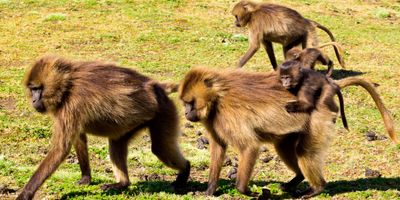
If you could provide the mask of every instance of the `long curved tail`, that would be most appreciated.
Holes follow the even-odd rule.
[[[316,22],[312,20],[310,20],[314,25],[315,26],[320,29],[326,32],[329,36],[332,41],[332,42],[336,42],[335,38],[329,29],[322,25],[317,22]],[[341,57],[339,53],[339,49],[334,44],[334,50],[339,63],[343,68],[345,68],[345,64],[343,58],[344,57]]]
[[[336,47],[339,51],[340,54],[343,54],[343,49],[341,45],[339,43],[335,42],[329,42],[321,44],[318,48],[325,48],[327,46],[331,46]]]
[[[397,137],[395,132],[394,123],[392,118],[389,112],[384,105],[379,95],[372,84],[368,82],[363,79],[355,77],[350,77],[339,80],[334,81],[340,88],[344,88],[348,86],[355,85],[361,86],[362,87],[367,90],[373,99],[380,112],[384,122],[386,130],[387,130],[388,134],[393,142],[397,144],[398,142]]]
[[[337,91],[337,93],[338,97],[340,106],[340,113],[343,125],[346,130],[350,130],[349,129],[346,116],[345,117],[344,102],[343,97],[341,92],[339,88]]]
[[[317,48],[324,48],[328,46],[333,46],[335,50],[336,49],[338,50],[338,54],[335,55],[339,58],[337,58],[339,62],[343,61],[343,57],[344,53],[342,46],[339,43],[335,42],[329,42],[322,44]],[[342,67],[345,69],[345,68],[343,65]],[[336,51],[335,52],[336,54]]]

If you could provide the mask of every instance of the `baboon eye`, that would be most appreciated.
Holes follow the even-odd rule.
[[[210,79],[205,79],[204,82],[205,85],[210,88],[211,87],[213,86],[213,81]]]
[[[28,87],[31,91],[34,91],[43,89],[43,87],[39,85],[40,86],[29,84]]]
[[[184,101],[185,106],[186,105],[189,105],[193,107],[195,103],[195,101],[193,100],[189,101]]]
[[[189,105],[194,106],[195,102],[193,99],[192,101],[188,102]]]

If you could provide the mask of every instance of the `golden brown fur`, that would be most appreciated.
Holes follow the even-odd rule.
[[[283,44],[284,57],[287,51],[301,44],[303,48],[318,46],[318,40],[316,31],[316,27],[321,29],[328,33],[332,41],[336,41],[330,30],[314,21],[305,18],[296,11],[286,7],[274,4],[266,3],[258,3],[251,1],[243,0],[234,5],[231,13],[236,17],[236,27],[249,27],[249,49],[239,62],[238,67],[244,66],[260,47],[260,43],[264,45],[273,68],[276,69],[277,65],[273,49],[272,42]],[[335,52],[338,57],[338,51],[335,46]],[[344,65],[341,59],[340,63]]]
[[[214,71],[201,68],[196,68],[189,71],[180,85],[179,96],[185,105],[185,115],[188,120],[201,122],[207,129],[210,136],[210,144],[211,158],[208,187],[206,194],[211,195],[216,191],[218,179],[228,145],[231,145],[239,151],[239,161],[236,187],[242,193],[249,193],[247,186],[258,154],[259,147],[265,142],[269,142],[273,144],[282,160],[297,175],[290,181],[281,186],[286,190],[293,190],[305,178],[309,181],[311,189],[303,193],[304,197],[311,197],[321,192],[326,184],[322,172],[325,154],[334,128],[333,121],[336,117],[336,113],[324,108],[308,115],[304,113],[289,113],[284,109],[287,102],[297,98],[282,87],[275,72],[265,73],[252,73],[240,71]]]
[[[33,106],[40,112],[52,115],[54,123],[51,149],[17,199],[31,199],[42,183],[54,172],[70,151],[71,146],[75,147],[82,172],[82,178],[79,183],[86,184],[90,183],[91,177],[87,150],[86,133],[107,137],[109,141],[110,157],[117,183],[103,185],[101,189],[121,189],[127,187],[130,183],[127,168],[127,148],[129,139],[133,138],[139,131],[145,128],[149,128],[153,153],[169,167],[179,170],[179,174],[175,183],[177,187],[185,184],[189,175],[190,165],[181,153],[177,141],[179,135],[178,118],[175,106],[169,98],[163,88],[176,87],[171,84],[160,84],[133,70],[119,67],[113,64],[98,62],[82,62],[70,61],[59,57],[51,56],[42,58],[35,62],[26,74],[25,85]]]

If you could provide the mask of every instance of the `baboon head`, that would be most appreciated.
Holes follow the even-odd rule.
[[[179,98],[183,101],[185,108],[185,117],[190,121],[195,122],[205,120],[209,117],[210,113],[215,106],[215,104],[223,93],[224,92],[219,91],[222,89],[216,84],[216,76],[203,70],[199,68],[195,68],[188,72],[180,85],[179,92]]]
[[[242,1],[241,1],[234,6],[231,12],[234,17],[235,15],[235,25],[238,27],[245,27],[248,23],[250,21],[252,12],[255,10],[255,5],[253,2],[244,0]]]
[[[296,87],[301,81],[303,77],[302,71],[301,62],[297,61],[286,61],[279,67],[278,74],[280,80],[283,86],[287,89],[289,89],[296,88]]]
[[[69,75],[72,69],[70,63],[65,60],[64,59],[50,56],[47,56],[40,59],[33,64],[28,70],[25,76],[24,83],[25,89],[26,87],[28,97],[31,101],[33,107],[40,113],[53,112],[60,106],[64,98],[66,98],[65,93],[70,87]]]

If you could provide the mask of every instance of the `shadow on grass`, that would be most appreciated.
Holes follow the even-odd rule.
[[[349,70],[339,69],[335,69],[332,74],[332,78],[335,80],[337,80],[349,77],[358,76],[366,73],[364,72]],[[317,70],[320,72],[324,74],[326,74],[327,70]]]
[[[197,181],[192,181],[188,182],[188,186],[178,193],[174,192],[169,181],[155,180],[157,181],[140,181],[125,190],[120,191],[114,190],[104,191],[72,191],[61,196],[61,199],[68,199],[81,196],[93,195],[98,196],[111,196],[121,194],[133,196],[143,193],[153,194],[161,192],[172,194],[186,194],[190,192],[197,195],[203,195],[203,193],[207,188],[207,182],[202,183]],[[329,182],[326,187],[323,193],[332,196],[343,193],[359,191],[365,191],[371,189],[381,191],[385,191],[391,189],[400,190],[400,178],[364,178],[366,179],[346,180]],[[225,194],[230,194],[232,195],[239,194],[235,189],[235,181],[231,180],[221,179],[219,182],[219,186],[215,196],[219,196]],[[259,187],[263,187],[275,183],[279,184],[282,182],[272,181],[251,181],[250,185],[256,185]],[[271,194],[271,199],[284,199],[292,197],[287,193],[280,194]],[[299,185],[299,188],[305,189],[308,185],[304,182]]]
[[[363,178],[363,179],[336,181],[329,182],[326,187],[324,193],[331,195],[329,196],[334,196],[334,195],[348,192],[359,191],[365,191],[371,189],[381,191],[385,191],[390,189],[394,189],[400,191],[400,178]]]

